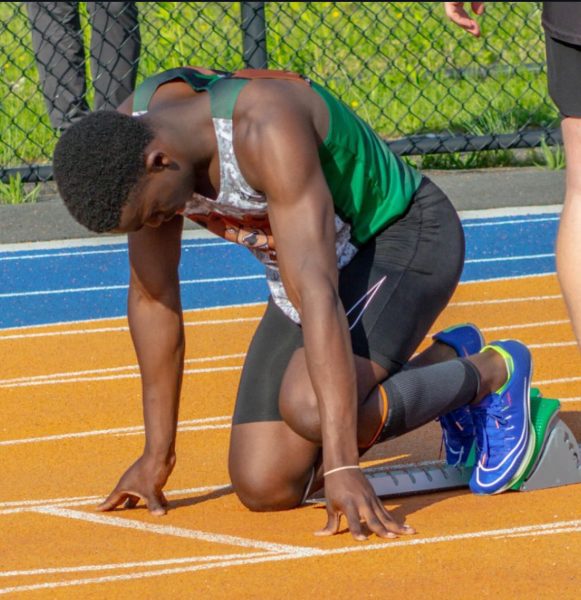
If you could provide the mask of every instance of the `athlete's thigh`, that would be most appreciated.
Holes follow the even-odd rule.
[[[296,349],[302,346],[302,329],[283,313],[270,298],[264,315],[253,337],[244,363],[237,395],[233,419],[233,425],[282,420],[279,409],[279,394],[283,376]]]
[[[279,408],[279,398],[282,379],[294,354],[302,345],[302,329],[287,317],[270,299],[264,316],[251,342],[241,377],[234,414],[230,441],[229,462],[230,476],[236,493],[247,506],[259,510],[288,508],[299,503],[320,452],[319,447],[296,434],[282,419]]]
[[[354,354],[367,359],[383,367],[390,374],[397,372],[410,358],[448,302],[458,283],[464,261],[464,237],[457,214],[442,191],[425,178],[407,213],[363,247],[350,263],[341,271],[339,282],[340,295],[348,317]]]

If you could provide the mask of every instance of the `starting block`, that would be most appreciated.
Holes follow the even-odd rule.
[[[577,483],[581,483],[581,448],[570,429],[559,417],[560,402],[554,399],[544,398],[536,388],[531,388],[531,417],[536,435],[535,449],[529,465],[523,475],[509,489],[521,491],[528,491],[548,488]],[[445,463],[405,468],[377,468],[364,471],[377,496],[390,497],[442,491],[467,487],[475,462],[475,448],[473,447],[465,466],[455,467]]]

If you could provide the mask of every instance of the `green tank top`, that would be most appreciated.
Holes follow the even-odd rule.
[[[343,103],[321,85],[292,73],[272,71],[245,71],[230,73],[216,71],[202,72],[194,68],[185,67],[167,71],[146,80],[136,89],[134,97],[134,114],[146,113],[148,104],[156,89],[164,83],[177,79],[187,82],[197,91],[206,91],[210,93],[213,119],[231,119],[237,99],[244,86],[251,80],[257,78],[270,78],[299,80],[309,85],[324,101],[329,111],[329,128],[326,138],[319,148],[319,155],[323,172],[333,199],[337,216],[350,226],[350,242],[357,247],[365,243],[405,212],[422,179],[421,173],[401,161],[371,128]]]
[[[363,244],[404,213],[420,184],[422,176],[419,172],[403,162],[373,130],[344,104],[323,87],[313,82],[311,86],[322,98],[328,107],[330,119],[328,135],[318,150],[322,168],[333,198],[337,213],[343,220],[350,223],[352,240],[357,245]]]

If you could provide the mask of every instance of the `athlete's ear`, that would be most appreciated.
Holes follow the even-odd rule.
[[[147,173],[159,172],[170,167],[173,162],[169,155],[164,151],[158,148],[154,148],[146,153],[145,164]]]

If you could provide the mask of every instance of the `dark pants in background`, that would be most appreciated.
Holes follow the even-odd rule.
[[[90,112],[86,97],[86,60],[80,21],[78,2],[26,2],[32,30],[32,38],[44,96],[52,126],[61,131]],[[135,2],[86,2],[91,28],[90,61],[95,93],[94,109],[114,109],[130,95],[135,85],[141,43],[139,30],[137,6]]]

